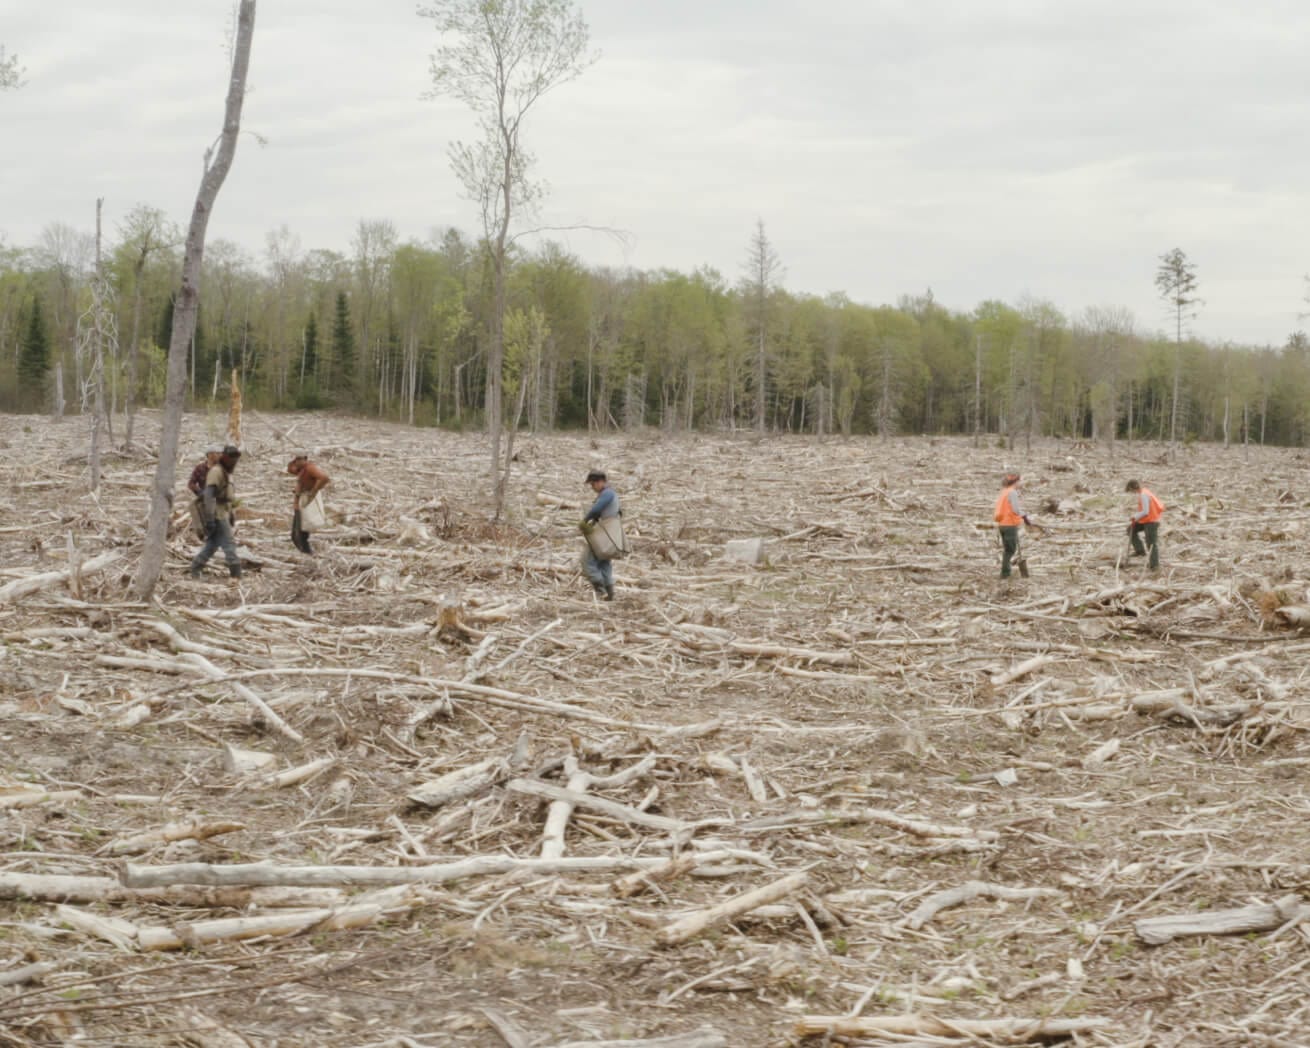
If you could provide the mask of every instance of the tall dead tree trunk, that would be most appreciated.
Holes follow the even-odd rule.
[[[172,508],[178,446],[187,379],[187,364],[199,306],[199,286],[207,227],[212,208],[233,161],[240,128],[255,17],[256,0],[241,0],[223,127],[216,156],[209,150],[186,241],[180,289],[175,304],[167,365],[166,392],[158,460],[144,544],[132,590],[138,599],[148,599],[161,574],[166,550],[167,528]]]

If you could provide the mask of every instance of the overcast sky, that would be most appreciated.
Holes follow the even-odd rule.
[[[1153,283],[1161,254],[1180,246],[1196,266],[1203,303],[1192,329],[1208,341],[1280,345],[1302,322],[1310,260],[1310,5],[1298,0],[578,0],[600,59],[577,80],[546,97],[528,125],[527,141],[550,188],[542,224],[612,226],[630,234],[626,244],[581,230],[556,236],[586,264],[687,271],[707,265],[736,282],[758,218],[781,259],[787,289],[883,305],[930,288],[941,305],[966,312],[985,299],[1048,299],[1072,318],[1088,306],[1127,306],[1145,332],[1168,323]],[[258,10],[242,142],[208,230],[262,258],[267,234],[286,225],[303,247],[349,252],[360,219],[390,219],[403,239],[422,240],[451,225],[472,236],[478,219],[448,170],[447,143],[470,135],[471,119],[456,102],[423,100],[436,31],[408,0],[265,0]],[[108,237],[135,204],[157,206],[185,227],[195,198],[203,153],[221,129],[234,3],[223,0],[0,0],[0,43],[26,67],[26,86],[0,95],[0,235],[9,245],[34,246],[51,222],[93,230],[95,198],[104,196]]]

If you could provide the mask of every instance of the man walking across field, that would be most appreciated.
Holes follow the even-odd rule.
[[[588,544],[582,563],[583,569],[596,594],[608,601],[614,600],[614,589],[612,555],[621,549],[613,549],[608,532],[599,526],[599,522],[619,517],[621,511],[619,498],[613,488],[608,485],[607,476],[603,471],[592,470],[587,474],[586,483],[596,493],[596,498],[584,518],[581,527]]]
[[[1026,578],[1028,574],[1027,564],[1019,551],[1019,525],[1028,525],[1030,521],[1021,504],[1019,493],[1022,477],[1017,473],[1007,473],[1003,478],[1003,486],[994,506],[994,519],[1002,542],[1002,553],[1000,577],[1007,580],[1010,576],[1012,563],[1018,567],[1022,576]]]
[[[1136,479],[1127,481],[1125,492],[1137,494],[1137,505],[1128,525],[1128,530],[1133,556],[1146,556],[1149,550],[1148,568],[1153,571],[1159,569],[1159,525],[1164,509],[1159,499]],[[1145,538],[1145,548],[1143,544],[1143,534]]]
[[[242,572],[240,560],[236,549],[233,530],[234,519],[233,512],[235,497],[231,476],[241,455],[240,449],[233,445],[227,445],[222,450],[217,462],[207,473],[201,501],[201,518],[205,533],[205,544],[190,563],[191,578],[199,578],[206,563],[221,547],[232,578],[239,578]]]
[[[320,525],[315,523],[324,516],[320,504],[313,513],[309,507],[330,482],[330,478],[321,467],[310,461],[306,453],[297,453],[287,466],[287,472],[297,478],[293,493],[292,542],[300,551],[312,555],[309,539],[310,534]]]

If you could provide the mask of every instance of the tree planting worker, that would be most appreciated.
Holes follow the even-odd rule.
[[[1137,480],[1133,479],[1127,482],[1125,491],[1138,495],[1136,508],[1130,519],[1128,530],[1133,556],[1146,556],[1149,549],[1149,560],[1148,565],[1151,570],[1159,570],[1159,525],[1164,509],[1163,505],[1157,497]],[[1143,532],[1145,536],[1145,549],[1142,542]]]
[[[241,577],[241,564],[234,541],[234,519],[233,514],[235,494],[231,476],[241,455],[240,449],[228,444],[222,450],[217,462],[207,473],[201,501],[201,515],[206,537],[204,545],[191,561],[190,572],[192,578],[199,578],[204,566],[219,548],[223,551],[231,577]]]
[[[1027,567],[1019,552],[1019,526],[1031,523],[1020,502],[1019,489],[1021,485],[1021,476],[1017,473],[1007,473],[1003,478],[1003,486],[994,506],[994,520],[998,528],[1002,544],[1000,578],[1010,578],[1012,563],[1018,566],[1022,575],[1027,577]]]
[[[587,474],[586,483],[596,493],[596,498],[585,516],[581,526],[585,535],[600,521],[620,516],[620,502],[616,492],[608,484],[605,472],[593,470]],[[583,569],[596,594],[607,600],[614,600],[613,560],[596,555],[590,537],[583,559]]]
[[[217,444],[211,444],[206,449],[205,458],[194,467],[188,482],[188,489],[198,498],[202,497],[208,472],[217,462],[223,451],[223,445]]]
[[[287,472],[297,478],[293,492],[293,516],[292,539],[297,548],[307,554],[313,554],[308,540],[312,529],[306,529],[301,510],[315,499],[318,495],[330,482],[330,478],[322,468],[311,462],[306,453],[297,453],[288,465]]]

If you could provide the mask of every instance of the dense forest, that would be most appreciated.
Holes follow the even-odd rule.
[[[597,270],[553,243],[511,256],[505,328],[506,416],[527,430],[575,427],[751,428],[776,432],[908,434],[990,433],[1018,442],[1038,435],[1223,441],[1303,445],[1310,434],[1310,340],[1297,331],[1280,348],[1211,345],[1188,337],[1187,322],[1199,307],[1197,276],[1180,251],[1161,256],[1161,311],[1172,331],[1148,333],[1121,307],[1092,306],[1071,317],[1044,300],[987,301],[961,312],[936,301],[930,290],[883,305],[791,294],[780,283],[781,265],[761,223],[744,241],[739,273]],[[188,368],[192,404],[225,396],[233,371],[252,405],[280,409],[334,409],[423,425],[472,428],[483,424],[486,334],[492,302],[488,251],[454,230],[426,242],[401,242],[390,222],[360,222],[349,254],[305,249],[286,227],[268,236],[262,259],[219,239],[206,252],[200,318]],[[93,360],[102,358],[109,418],[161,401],[181,238],[159,211],[140,206],[107,239],[98,264],[94,237],[62,225],[47,226],[37,246],[0,246],[0,410],[91,411]],[[1167,281],[1171,260],[1182,284]]]

